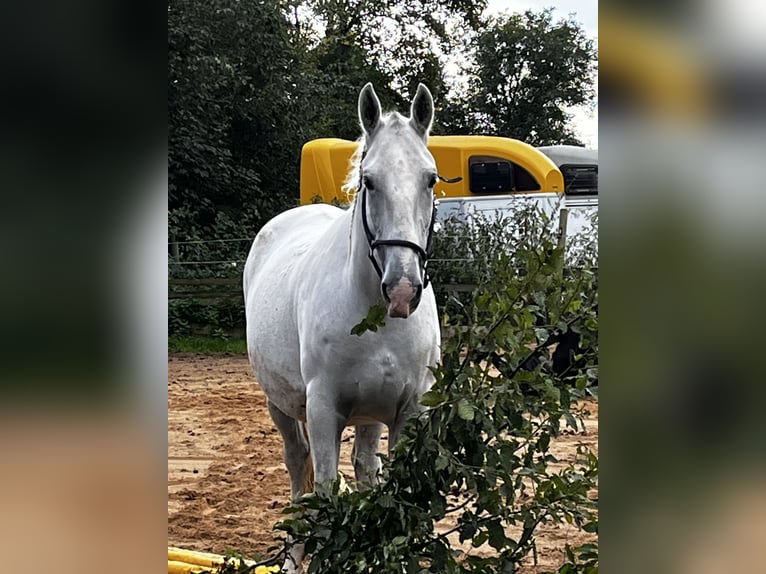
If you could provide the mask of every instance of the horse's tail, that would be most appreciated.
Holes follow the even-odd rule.
[[[304,482],[301,494],[313,492],[314,488],[314,470],[309,439],[306,424],[302,422],[298,422],[303,433],[307,446],[308,446],[306,464],[304,474]]]

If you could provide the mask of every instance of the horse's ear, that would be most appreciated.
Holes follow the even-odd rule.
[[[421,136],[426,137],[430,130],[434,116],[434,105],[432,95],[426,86],[421,83],[418,86],[417,91],[411,105],[411,113],[410,122],[413,127]]]
[[[367,135],[372,135],[379,123],[382,112],[380,102],[373,88],[372,83],[368,82],[362,89],[359,96],[358,107],[358,112],[361,125]]]

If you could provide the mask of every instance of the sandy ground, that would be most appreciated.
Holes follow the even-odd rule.
[[[264,396],[256,383],[245,356],[177,354],[170,356],[168,368],[168,544],[188,549],[222,553],[229,549],[256,556],[267,555],[279,534],[271,529],[283,516],[280,512],[289,501],[289,479],[283,463],[281,437],[269,417]],[[530,557],[519,572],[530,574],[556,569],[563,561],[565,543],[576,545],[596,539],[567,525],[542,525],[537,536],[537,565]],[[598,405],[594,402],[587,405],[591,415],[585,419],[587,434],[563,434],[552,446],[553,453],[563,462],[573,460],[578,444],[586,444],[596,453],[598,448]],[[354,477],[350,461],[352,429],[347,429],[342,443],[341,471],[348,478]],[[451,528],[448,519],[440,527]]]

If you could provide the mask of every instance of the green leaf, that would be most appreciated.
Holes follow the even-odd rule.
[[[492,520],[487,525],[487,531],[490,545],[497,550],[501,550],[505,544],[507,539],[504,532],[502,525],[499,520]]]
[[[458,401],[457,406],[457,413],[460,418],[467,421],[470,421],[474,419],[475,414],[473,406],[469,403],[467,399],[463,398]]]
[[[473,548],[477,548],[483,544],[488,540],[489,536],[486,531],[482,531],[473,538],[472,543]]]
[[[435,463],[435,470],[440,471],[446,468],[449,464],[449,458],[440,452]]]
[[[393,538],[392,543],[393,544],[397,546],[403,545],[408,541],[408,537],[399,535]]]
[[[598,523],[596,522],[589,522],[582,526],[583,530],[590,533],[597,533],[598,531]]]
[[[433,389],[423,394],[420,403],[425,406],[430,407],[434,407],[439,405],[446,401],[446,396],[441,392],[437,390]]]
[[[567,558],[570,562],[574,562],[575,560],[575,556],[572,547],[568,544],[565,545],[565,550],[567,557]]]
[[[369,331],[376,332],[379,327],[385,326],[386,308],[379,304],[371,306],[366,317],[351,329],[350,334],[360,336]]]

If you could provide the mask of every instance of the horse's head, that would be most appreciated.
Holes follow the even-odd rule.
[[[365,136],[366,149],[361,162],[361,171],[362,215],[375,269],[380,277],[382,294],[388,306],[388,316],[406,318],[416,309],[427,282],[425,267],[433,222],[434,197],[433,188],[437,181],[436,163],[426,145],[434,114],[433,99],[428,89],[420,83],[411,105],[410,117],[406,118],[395,112],[383,116],[380,103],[370,82],[362,90],[359,97],[359,117]]]

